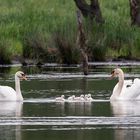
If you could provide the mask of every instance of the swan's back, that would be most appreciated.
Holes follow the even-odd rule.
[[[8,86],[0,86],[0,100],[5,101],[3,100],[8,101],[15,101],[17,97],[16,95],[16,91],[12,88]]]
[[[132,80],[124,80],[124,82],[121,93],[119,94],[117,90],[118,90],[118,83],[116,84],[113,90],[113,94],[111,95],[110,100],[124,100],[128,98],[129,98],[130,95],[128,94],[129,90],[129,86],[130,88],[133,84]]]
[[[140,94],[140,79],[136,78],[135,80],[134,78],[133,84],[129,87],[128,88],[125,84],[123,87],[121,95],[121,98],[133,100],[137,98]]]

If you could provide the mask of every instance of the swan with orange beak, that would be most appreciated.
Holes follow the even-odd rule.
[[[15,91],[12,87],[6,86],[0,86],[0,101],[23,101],[23,97],[21,93],[20,84],[20,80],[22,79],[23,80],[27,80],[27,78],[25,74],[23,73],[25,72],[19,71],[17,73],[16,71],[15,78]]]

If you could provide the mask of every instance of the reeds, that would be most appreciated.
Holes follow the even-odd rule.
[[[37,61],[52,62],[56,61],[57,62],[70,64],[73,63],[80,63],[80,56],[78,48],[76,48],[76,37],[77,33],[76,14],[76,7],[74,1],[60,0],[53,0],[49,1],[45,0],[23,0],[25,1],[19,0],[0,0],[0,43],[0,61],[4,63],[9,63],[13,57],[17,56],[32,59],[36,59]],[[140,35],[140,29],[137,27],[131,27],[130,17],[129,12],[129,1],[121,0],[116,1],[108,0],[100,0],[101,9],[105,22],[103,25],[97,25],[94,23],[91,25],[87,22],[84,24],[89,52],[89,56],[91,61],[103,61],[109,58],[111,59],[120,57],[131,58],[140,58],[140,41],[139,37]],[[47,51],[53,49],[57,53],[51,53],[54,51]]]

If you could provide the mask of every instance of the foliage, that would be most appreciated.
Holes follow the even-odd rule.
[[[28,58],[33,59],[40,60],[44,58],[45,58],[46,50],[46,41],[44,37],[40,34],[33,32],[34,33],[29,33],[24,36],[23,39],[23,45],[24,43],[23,52],[23,56],[24,58]]]
[[[58,62],[70,65],[71,64],[75,64],[79,63],[80,54],[80,50],[76,47],[76,43],[73,41],[69,41],[67,37],[62,35],[59,34],[61,33],[57,33],[55,36],[55,40],[56,46],[58,49],[58,53],[57,57],[58,55],[57,59],[58,58],[57,60]]]
[[[4,64],[11,63],[10,53],[8,49],[9,45],[9,42],[2,42],[1,40],[0,45],[0,64]]]
[[[37,61],[52,62],[58,62],[70,64],[71,63],[79,63],[80,59],[80,55],[75,43],[76,41],[77,30],[76,19],[76,7],[74,1],[60,0],[39,0],[41,1],[35,0],[0,0],[0,61],[3,63],[10,63],[11,60],[17,56],[32,59],[36,59]],[[129,5],[129,1],[121,0],[99,0],[101,9],[105,22],[103,25],[96,25],[94,22],[91,26],[86,20],[84,24],[89,51],[89,57],[91,61],[97,61],[105,60],[109,58],[116,58],[120,57],[129,58],[140,58],[140,40],[139,38],[140,34],[140,28],[131,26],[130,18]]]

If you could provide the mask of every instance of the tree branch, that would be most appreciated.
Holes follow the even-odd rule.
[[[103,17],[102,19],[102,14],[101,13],[99,4],[98,0],[91,0],[90,3],[91,4],[86,4],[88,3],[84,0],[74,0],[76,4],[76,5],[79,9],[84,17],[88,17],[92,20],[94,20],[98,23],[100,23],[104,22]]]

